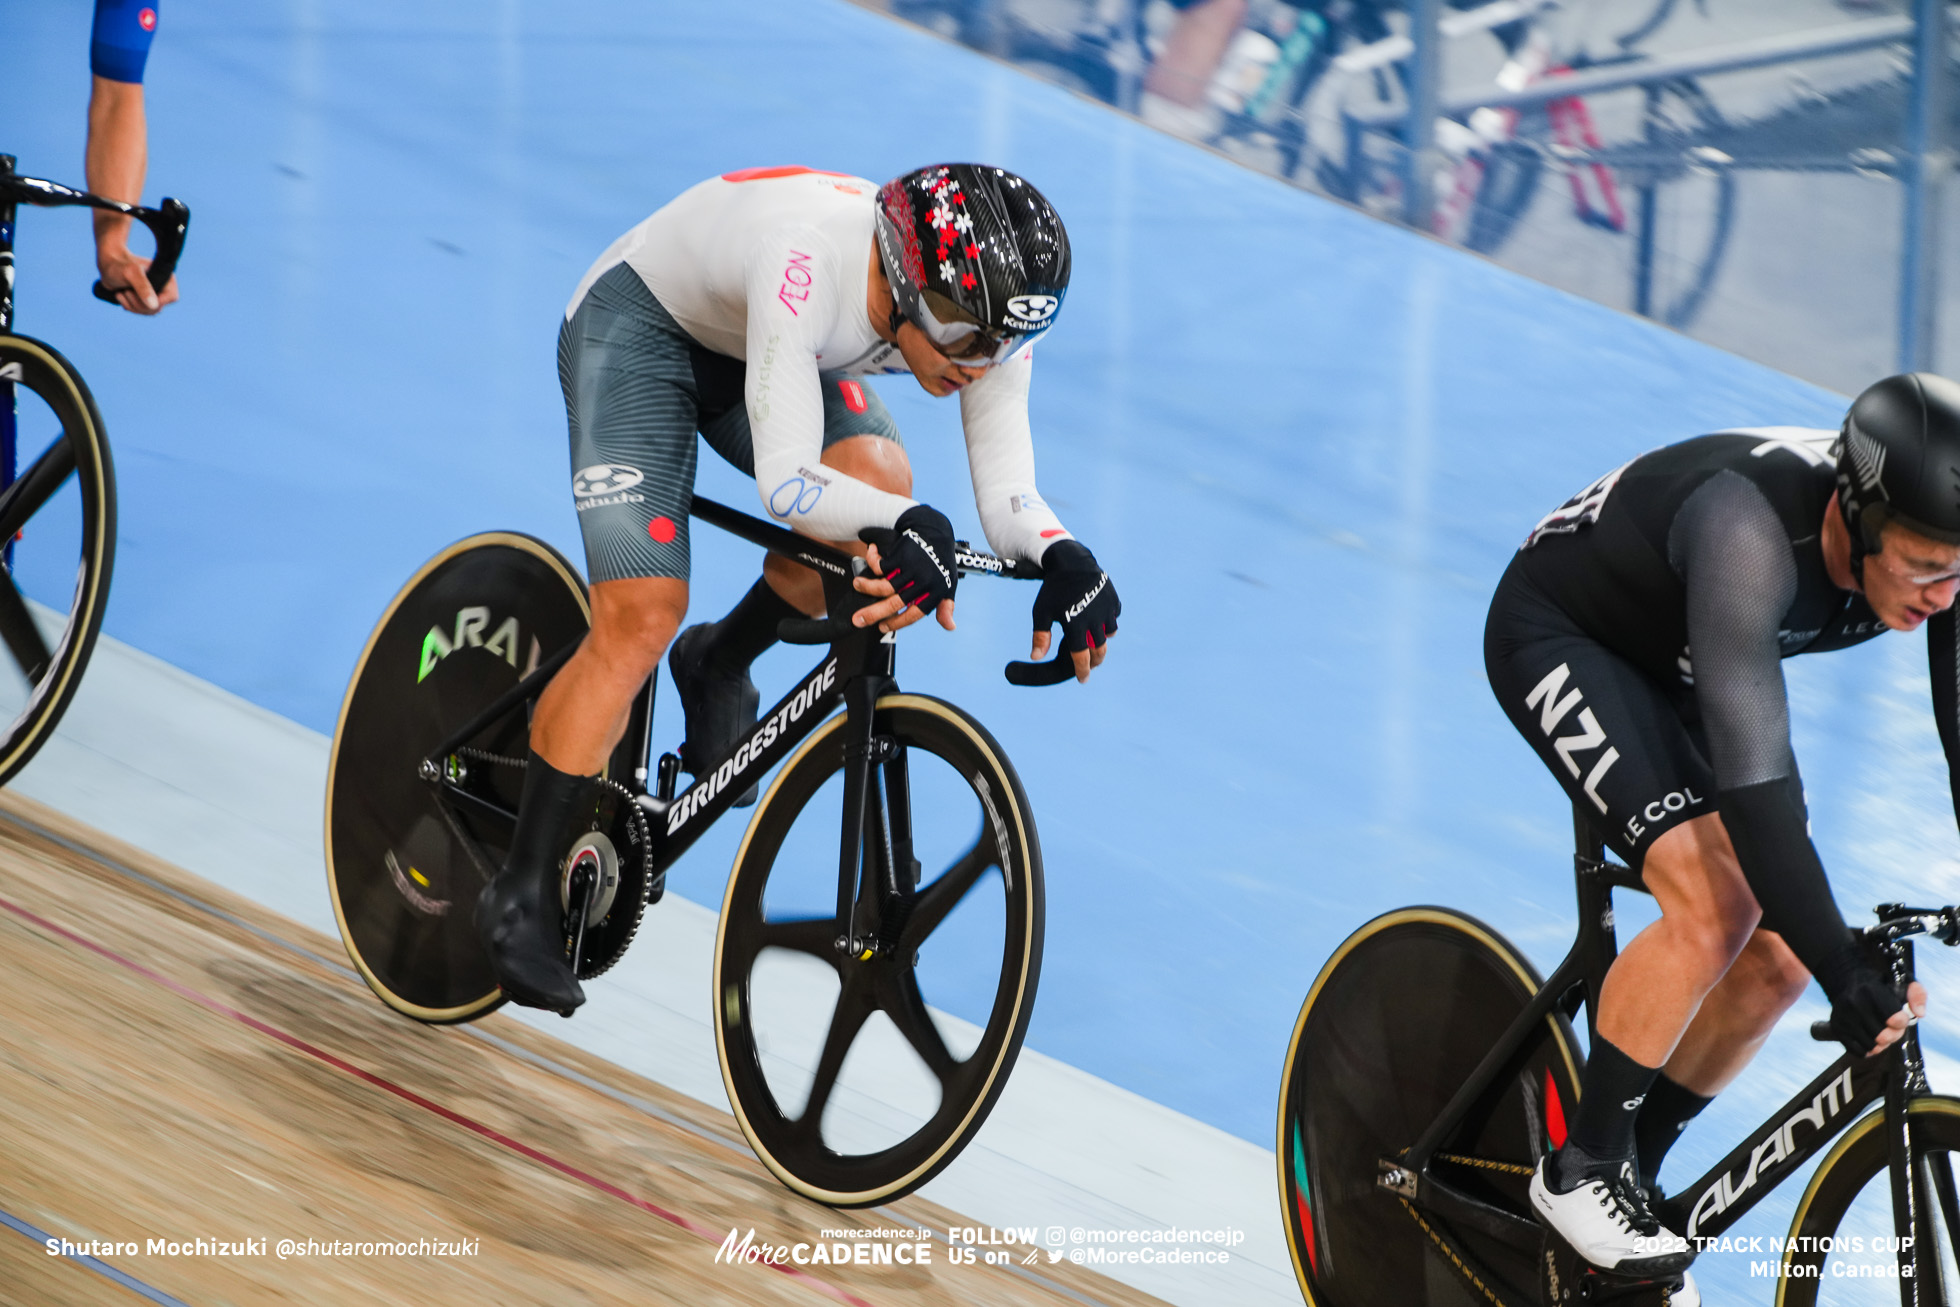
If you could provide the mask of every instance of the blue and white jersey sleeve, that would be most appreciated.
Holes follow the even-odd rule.
[[[890,527],[914,501],[881,490],[822,465],[824,421],[818,359],[841,314],[851,310],[841,291],[851,284],[829,242],[815,228],[790,225],[758,241],[752,248],[744,272],[747,304],[745,394],[759,495],[771,519],[821,539],[853,541],[861,527]]]
[[[141,83],[154,32],[158,21],[157,0],[96,0],[91,41],[90,62],[92,72],[101,78],[126,83]]]
[[[1038,563],[1046,547],[1069,534],[1042,499],[1036,485],[1031,426],[1028,409],[1033,347],[1029,345],[961,391],[961,409],[976,504],[984,533],[992,549],[1001,556]]]

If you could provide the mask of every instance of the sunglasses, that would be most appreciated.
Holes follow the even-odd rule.
[[[1910,565],[1894,561],[1896,555],[1890,552],[1882,552],[1867,557],[1878,559],[1882,567],[1897,580],[1914,587],[1924,587],[1952,582],[1960,579],[1960,563],[1945,569],[1922,573],[1908,570]]]
[[[966,310],[938,291],[927,289],[922,293],[922,326],[935,345],[948,359],[970,366],[993,366],[1005,361],[1024,344],[1042,333],[1012,333],[996,331],[981,324]]]

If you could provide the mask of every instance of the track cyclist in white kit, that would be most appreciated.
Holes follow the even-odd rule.
[[[911,468],[892,418],[863,377],[907,371],[935,398],[958,394],[976,502],[987,541],[999,555],[1040,563],[1045,575],[1034,604],[1033,657],[1046,655],[1055,623],[1081,681],[1103,660],[1121,608],[1107,574],[1043,502],[1036,486],[1028,402],[1034,341],[1053,325],[1068,289],[1070,244],[1058,214],[1026,180],[999,168],[952,163],[915,170],[882,186],[850,175],[789,166],[729,173],[694,186],[621,237],[591,267],[573,295],[559,339],[559,370],[570,422],[572,486],[591,582],[592,631],[537,701],[519,818],[508,861],[479,899],[477,924],[504,991],[516,1003],[569,1013],[584,1001],[566,954],[555,863],[625,725],[630,703],[666,650],[687,721],[681,765],[694,774],[755,723],[759,696],[747,670],[786,618],[822,615],[822,585],[811,571],[771,553],[759,580],[721,621],[677,632],[688,605],[689,518],[699,433],[722,457],[753,476],[771,520],[866,555],[872,570],[855,587],[880,599],[852,619],[894,632],[929,614],[954,629],[954,531],[945,514],[911,497]]]

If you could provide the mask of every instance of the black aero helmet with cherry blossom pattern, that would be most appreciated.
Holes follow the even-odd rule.
[[[992,166],[955,163],[917,169],[882,186],[875,205],[877,243],[897,308],[949,356],[963,362],[999,363],[1053,325],[1067,291],[1071,264],[1068,237],[1059,215],[1035,187],[1014,173]]]

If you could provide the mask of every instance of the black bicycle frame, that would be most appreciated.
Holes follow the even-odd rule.
[[[757,726],[680,794],[673,793],[677,763],[664,757],[652,793],[646,787],[655,676],[636,700],[625,739],[631,757],[637,760],[629,790],[648,819],[654,884],[745,791],[751,778],[763,775],[787,757],[843,703],[848,714],[845,729],[845,788],[837,899],[839,950],[857,953],[876,944],[857,935],[853,922],[856,902],[875,888],[888,894],[909,892],[916,884],[899,884],[902,872],[916,882],[916,864],[911,857],[909,793],[902,755],[875,734],[874,707],[878,698],[894,689],[895,638],[872,626],[853,628],[849,615],[879,600],[858,593],[851,585],[862,560],[696,495],[690,504],[690,514],[817,571],[823,583],[828,618],[785,624],[790,643],[830,644],[828,655],[757,721]],[[461,787],[448,763],[459,747],[522,706],[529,706],[577,648],[576,642],[558,651],[424,757],[418,771],[452,805],[514,823],[517,815]],[[1025,563],[992,557],[961,546],[954,557],[960,571],[1038,578],[1039,570]],[[860,882],[868,851],[880,865],[884,883],[875,887]],[[873,769],[886,764],[884,794],[872,783]],[[890,841],[865,849],[866,831],[875,830]],[[889,810],[888,822],[878,816],[881,803]]]
[[[1879,1057],[1841,1056],[1705,1175],[1658,1205],[1656,1213],[1668,1228],[1692,1240],[1714,1240],[1801,1165],[1852,1124],[1872,1102],[1885,1097],[1897,1234],[1911,1236],[1920,1204],[1919,1186],[1912,1183],[1909,1099],[1929,1092],[1915,1028],[1910,1027],[1899,1041]],[[1603,843],[1582,813],[1575,808],[1575,874],[1580,926],[1573,948],[1406,1154],[1379,1160],[1384,1184],[1445,1220],[1535,1254],[1545,1233],[1538,1221],[1472,1196],[1434,1173],[1435,1156],[1476,1104],[1503,1078],[1513,1074],[1535,1028],[1557,1011],[1570,1020],[1584,1004],[1593,1038],[1597,1040],[1597,997],[1617,951],[1611,895],[1615,887],[1647,892],[1635,872],[1606,858]],[[1902,987],[1914,978],[1912,945],[1902,937],[1882,937],[1875,942],[1894,982]],[[1887,904],[1879,912],[1887,917],[1911,911]]]

